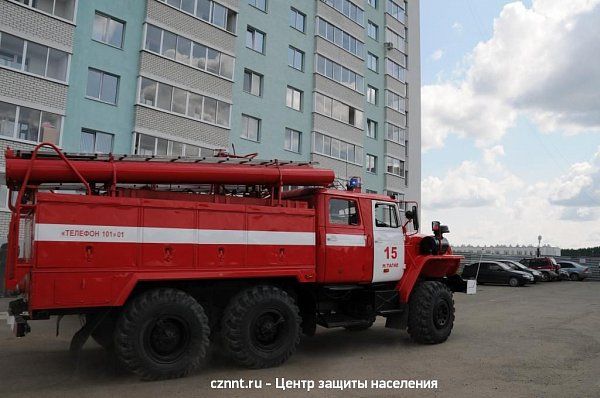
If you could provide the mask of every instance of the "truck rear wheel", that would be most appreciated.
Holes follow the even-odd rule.
[[[440,282],[434,281],[425,281],[416,285],[411,295],[409,302],[408,333],[414,341],[424,344],[437,344],[445,341],[452,331],[454,319],[454,304],[452,293],[446,285]]]
[[[284,290],[271,286],[257,286],[243,291],[233,298],[226,309],[222,322],[222,330],[223,342],[226,350],[236,363],[251,368],[263,368],[277,366],[286,361],[295,351],[300,339],[300,326],[301,320],[298,307],[292,298]]]
[[[130,371],[140,376],[145,380],[153,380],[183,377],[198,367],[201,361],[206,355],[209,344],[210,329],[208,319],[202,306],[191,296],[181,290],[161,288],[142,293],[129,302],[119,318],[115,332],[115,351],[118,359]]]

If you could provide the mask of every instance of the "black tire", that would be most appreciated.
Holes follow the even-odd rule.
[[[542,280],[543,282],[547,282],[551,279],[549,274],[546,272],[542,272]]]
[[[579,281],[580,279],[579,275],[576,273],[571,273],[569,279],[572,281]]]
[[[369,322],[371,323],[366,323],[362,325],[348,326],[345,327],[346,330],[353,332],[355,332],[367,330],[373,326],[374,322]]]
[[[156,380],[183,377],[198,367],[206,355],[209,344],[210,329],[208,319],[202,306],[192,297],[183,291],[167,288],[161,288],[142,293],[130,301],[120,315],[115,330],[115,352],[118,359],[128,370],[138,375],[144,380]]]
[[[91,322],[100,322],[91,333],[92,339],[103,348],[108,351],[112,351],[114,348],[114,333],[118,319],[115,313],[109,312],[110,313],[90,314],[86,315],[86,323]]]
[[[245,290],[233,297],[227,307],[222,322],[222,330],[223,342],[226,350],[233,360],[240,365],[251,368],[262,368],[278,366],[286,361],[295,351],[300,339],[301,321],[298,308],[295,302],[285,291],[273,286],[256,286]]]
[[[517,287],[521,285],[518,279],[514,277],[511,277],[508,282],[511,287]]]
[[[434,281],[425,281],[420,283],[414,287],[409,300],[408,333],[414,341],[424,344],[436,344],[444,342],[451,333],[453,326],[455,308],[452,293],[446,285],[440,282]]]

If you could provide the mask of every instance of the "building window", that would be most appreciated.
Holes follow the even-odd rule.
[[[114,135],[112,134],[85,129],[81,132],[81,144],[80,148],[81,152],[86,153],[100,153],[104,154],[111,153],[113,149],[113,145]]]
[[[267,1],[265,0],[248,0],[248,4],[264,12],[266,12],[267,8]]]
[[[154,108],[186,116],[190,118],[228,128],[230,124],[231,104],[209,97],[190,92],[170,85],[142,77],[140,85],[139,103]]]
[[[396,111],[401,113],[405,113],[406,102],[405,98],[402,97],[395,93],[391,91],[387,90],[386,93],[387,95],[386,106]]]
[[[196,0],[196,5],[194,10],[194,0],[159,0],[196,17],[204,21],[233,33],[236,34],[236,28],[237,14],[232,10],[216,2],[209,0]]]
[[[250,94],[257,96],[262,96],[262,86],[263,76],[247,69],[245,69],[244,74],[244,83],[243,87],[244,91]]]
[[[253,28],[248,26],[247,30],[246,39],[246,47],[258,52],[264,54],[265,44],[265,35],[264,33]]]
[[[366,155],[365,163],[366,171],[370,173],[376,174],[377,172],[377,157],[373,155],[369,154]]]
[[[317,92],[315,92],[315,112],[322,114],[361,129],[364,127],[363,120],[364,115],[362,111],[347,105],[339,101]]]
[[[289,46],[288,51],[288,65],[294,68],[295,69],[302,71],[304,70],[304,52],[301,51],[295,48],[296,47]]]
[[[378,41],[378,25],[377,25],[371,21],[368,21],[367,33],[369,37],[377,41]]]
[[[401,145],[405,145],[405,139],[406,133],[405,129],[390,123],[387,123],[386,135],[386,139],[397,143]]]
[[[300,146],[301,132],[287,128],[286,127],[285,134],[285,138],[284,149],[296,153],[300,153]]]
[[[328,59],[317,53],[316,62],[316,69],[318,73],[331,79],[349,88],[362,93],[364,92],[364,77],[344,67],[339,64]]]
[[[375,139],[377,138],[377,135],[378,123],[370,119],[367,119],[367,137]]]
[[[125,24],[124,23],[106,15],[96,12],[94,20],[92,38],[97,41],[122,49]]]
[[[66,20],[73,21],[74,17],[76,0],[16,0],[20,3],[43,12]]]
[[[196,157],[209,157],[213,156],[213,150],[211,149],[189,144],[151,136],[143,134],[135,133],[134,140],[135,143],[134,154],[149,156],[173,156]]]
[[[328,41],[356,56],[362,59],[364,58],[364,43],[332,24],[321,18],[317,18],[317,30],[319,35]]]
[[[367,86],[367,102],[368,102],[375,105],[377,104],[377,89],[371,86]]]
[[[314,152],[354,164],[362,165],[363,157],[363,148],[359,146],[349,143],[340,140],[320,133],[314,132]]]
[[[364,11],[354,3],[348,0],[323,0],[326,4],[335,9],[353,21],[362,26],[364,26]]]
[[[387,58],[386,61],[386,73],[389,75],[402,82],[405,82],[405,68],[391,60],[392,59]]]
[[[242,115],[242,132],[241,137],[248,140],[259,142],[260,138],[260,128],[261,123],[260,119],[256,118],[246,115]]]
[[[377,0],[368,0],[368,3],[371,7],[376,8],[377,8]]]
[[[386,30],[386,42],[391,44],[392,48],[394,48],[400,51],[406,55],[406,42],[405,38],[388,28]],[[403,57],[404,65],[406,64],[406,56]]]
[[[234,69],[234,58],[219,51],[188,39],[177,35],[152,25],[147,25],[146,32],[145,49],[152,52],[203,71],[229,79],[233,79]]]
[[[286,104],[288,107],[298,111],[302,111],[302,99],[303,95],[302,91],[296,89],[292,87],[288,86],[286,93]]]
[[[7,103],[0,101],[0,135],[7,137],[36,142],[50,142],[58,145],[60,141],[60,136],[62,124],[62,116],[57,114],[52,113]]]
[[[400,22],[404,24],[406,21],[406,16],[404,6],[404,1],[400,1],[397,3],[391,0],[387,0],[386,5],[386,12],[394,18]]]
[[[378,57],[372,54],[373,53],[368,53],[367,56],[367,67],[371,70],[377,73],[378,71]]]
[[[304,33],[305,31],[305,25],[306,15],[302,13],[294,8],[290,8],[290,26],[299,31]]]
[[[386,161],[387,173],[388,173],[402,177],[404,177],[404,161],[391,157],[387,156],[389,157],[386,157]]]
[[[86,97],[102,101],[111,104],[116,105],[117,101],[118,93],[119,77],[93,68],[89,68],[88,71],[87,87],[86,92]]]
[[[0,31],[0,65],[56,80],[63,82],[67,82],[67,75],[69,55],[65,52],[22,39]]]

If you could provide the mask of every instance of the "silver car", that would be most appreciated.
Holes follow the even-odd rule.
[[[591,275],[589,267],[585,266],[573,261],[562,260],[558,262],[561,268],[560,270],[565,274],[565,278],[567,278],[573,281],[582,281]]]

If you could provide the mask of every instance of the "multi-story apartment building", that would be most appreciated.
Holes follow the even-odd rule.
[[[334,170],[342,182],[353,176],[362,176],[364,189],[418,201],[420,197],[420,89],[419,0],[100,0],[0,0],[0,152],[8,146],[24,150],[43,140],[55,143],[68,152],[107,153],[177,156],[210,156],[215,149],[258,154],[260,158],[311,161]],[[0,241],[6,235],[8,193],[5,186],[0,187]],[[5,162],[0,159],[0,174]]]

